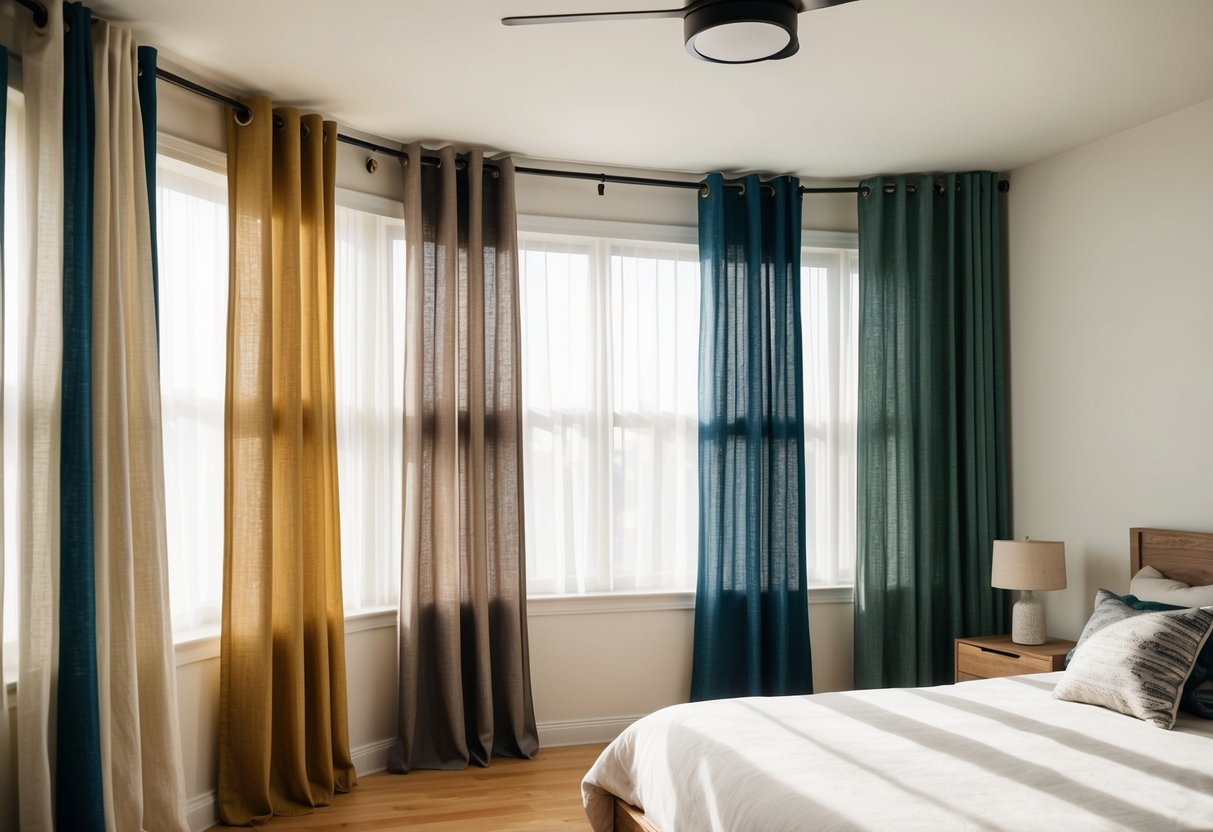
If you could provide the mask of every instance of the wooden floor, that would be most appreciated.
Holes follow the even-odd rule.
[[[603,744],[542,749],[533,760],[495,759],[487,769],[473,766],[463,771],[417,771],[404,775],[380,773],[362,777],[353,792],[336,795],[333,806],[317,809],[313,814],[296,817],[275,817],[267,828],[273,832],[325,829],[454,832],[516,832],[520,830],[575,830],[585,832],[589,829],[581,803],[580,781],[601,751]]]

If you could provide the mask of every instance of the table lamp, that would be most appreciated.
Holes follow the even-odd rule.
[[[1046,640],[1045,616],[1042,604],[1032,592],[1064,589],[1066,585],[1064,542],[1038,540],[1025,539],[1021,541],[1007,540],[994,540],[991,581],[992,587],[1021,590],[1020,597],[1013,606],[1011,640],[1017,644],[1032,645],[1043,644]]]

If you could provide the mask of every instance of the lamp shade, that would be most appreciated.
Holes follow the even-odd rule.
[[[991,585],[997,588],[1046,591],[1065,589],[1066,577],[1064,543],[1056,541],[1022,540],[996,540],[993,544],[993,553]]]

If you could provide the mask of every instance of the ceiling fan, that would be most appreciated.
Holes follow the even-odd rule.
[[[855,0],[691,0],[685,7],[674,9],[513,16],[501,19],[507,26],[556,23],[577,23],[604,20],[632,20],[656,18],[683,18],[686,49],[692,56],[710,62],[735,64],[784,59],[798,52],[797,25],[799,13],[844,4]]]

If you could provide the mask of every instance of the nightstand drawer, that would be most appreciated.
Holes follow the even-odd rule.
[[[1053,671],[1052,662],[1048,659],[1001,649],[976,645],[962,642],[956,645],[956,668],[958,681],[962,676],[989,678]]]

